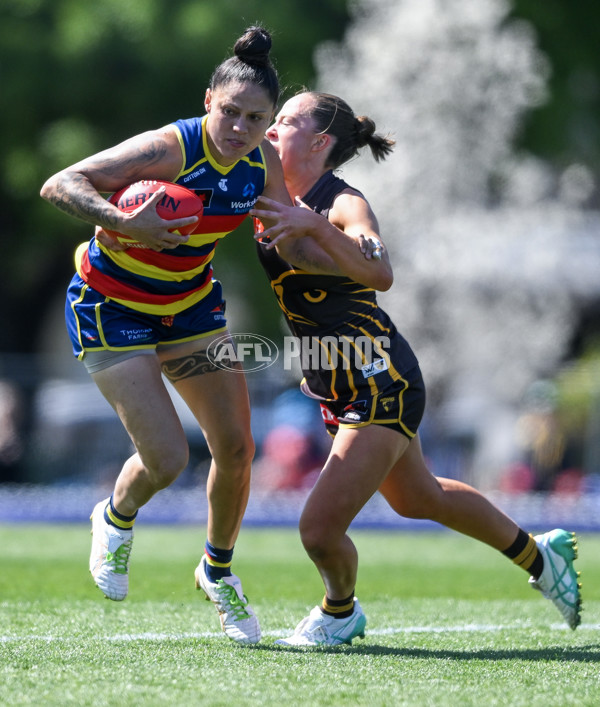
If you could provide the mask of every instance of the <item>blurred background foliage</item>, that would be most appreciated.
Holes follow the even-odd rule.
[[[539,47],[550,61],[549,96],[546,103],[527,117],[522,136],[522,142],[532,152],[561,166],[574,162],[590,165],[597,177],[600,169],[600,5],[594,0],[579,0],[575,3],[565,3],[560,0],[545,0],[542,4],[536,0],[515,0],[513,15],[529,20],[535,29]],[[595,206],[598,207],[598,191]]]
[[[362,36],[346,33],[353,24],[360,29],[361,0],[98,0],[92,4],[81,0],[0,0],[0,229],[3,247],[0,275],[0,480],[42,480],[66,473],[65,460],[72,458],[71,474],[89,466],[92,456],[99,460],[88,474],[112,477],[130,442],[119,438],[111,410],[106,411],[83,382],[72,390],[44,370],[39,361],[54,357],[72,366],[67,376],[86,374],[70,355],[62,315],[65,288],[73,272],[73,247],[92,236],[90,227],[67,217],[38,197],[46,177],[69,164],[142,131],[203,112],[203,95],[214,67],[230,54],[235,41],[250,24],[262,24],[273,33],[273,55],[286,97],[304,86],[314,88],[319,80],[315,51],[326,42],[338,53],[345,38]],[[497,0],[499,9],[510,8],[505,22],[522,21],[532,28],[540,51],[540,72],[546,79],[545,99],[524,115],[514,139],[514,150],[535,156],[559,173],[570,165],[580,166],[594,179],[582,209],[600,211],[600,6],[596,0],[566,3],[562,0]],[[600,472],[600,351],[598,306],[593,307],[577,314],[578,325],[561,371],[547,371],[554,381],[533,388],[520,424],[526,438],[545,436],[557,426],[576,442],[575,466]],[[232,332],[251,331],[279,340],[283,324],[255,254],[249,223],[219,245],[215,268],[230,300],[228,316]],[[259,443],[270,429],[270,414],[300,424],[301,401],[282,399],[283,414],[271,399],[287,381],[274,378],[253,394],[253,420],[265,429],[253,430]],[[463,474],[472,439],[450,446],[448,439],[440,447],[439,461]],[[435,345],[437,322],[422,321],[422,308],[414,315]],[[445,0],[444,12],[467,12],[461,0]],[[365,5],[385,7],[388,0],[369,0]],[[388,48],[383,40],[374,50],[384,56]],[[105,450],[113,450],[115,459],[106,460]],[[433,435],[424,425],[424,437]],[[516,486],[522,483],[520,466]],[[488,428],[499,430],[485,418]]]
[[[90,227],[67,218],[38,197],[44,179],[66,165],[143,130],[203,112],[203,94],[214,66],[228,55],[235,40],[249,24],[262,23],[274,34],[273,56],[287,93],[314,82],[313,50],[325,40],[341,40],[350,19],[351,0],[221,0],[215,3],[204,0],[99,0],[93,4],[75,0],[4,0],[0,5],[1,148],[0,219],[4,256],[0,262],[0,352],[36,353],[42,344],[39,336],[50,306],[61,297],[72,271],[72,250],[76,243],[89,237]],[[515,0],[512,15],[533,22],[541,48],[550,60],[549,99],[526,117],[519,139],[523,148],[559,165],[574,162],[587,165],[597,177],[600,173],[600,63],[598,59],[598,3],[588,0],[567,4],[558,0]],[[243,316],[247,325],[269,336],[279,330],[279,318],[262,274],[256,266],[251,238],[231,238],[221,243],[216,270],[229,287],[254,294]],[[598,206],[597,189],[590,204]]]
[[[0,2],[0,61],[2,102],[0,139],[2,164],[0,225],[5,256],[0,263],[0,351],[33,352],[39,347],[39,331],[55,292],[62,293],[73,270],[72,252],[75,243],[90,237],[90,227],[66,217],[37,196],[44,179],[64,166],[140,132],[166,124],[178,118],[203,114],[204,92],[214,67],[231,53],[232,46],[247,26],[261,22],[273,33],[273,55],[283,86],[295,91],[313,79],[312,53],[315,45],[328,38],[341,38],[348,18],[345,0],[307,0],[285,4],[274,0],[226,0],[212,3],[205,0],[102,0],[92,3],[70,0],[20,0],[14,3]],[[219,272],[229,282],[243,272],[251,248],[241,250],[239,237],[234,244],[221,244],[228,253],[218,258],[222,266],[232,257],[233,278]],[[275,306],[269,302],[268,310],[276,320]]]

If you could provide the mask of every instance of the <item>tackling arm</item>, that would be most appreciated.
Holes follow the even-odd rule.
[[[296,197],[296,207],[286,207],[266,199],[261,199],[259,207],[252,210],[251,214],[271,224],[259,237],[270,239],[270,247],[276,247],[280,255],[289,262],[309,272],[324,274],[345,275],[360,283],[378,290],[388,290],[394,280],[388,256],[379,235],[377,221],[368,203],[356,192],[347,190],[338,196],[329,213],[329,220],[313,211]],[[377,255],[373,258],[373,248],[367,245],[374,242],[380,245]]]

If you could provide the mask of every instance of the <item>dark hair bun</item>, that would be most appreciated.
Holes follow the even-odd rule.
[[[261,66],[268,66],[270,62],[269,54],[271,49],[272,43],[270,34],[263,28],[259,26],[252,26],[245,31],[244,35],[237,40],[234,47],[234,53],[238,58],[246,63]]]
[[[358,145],[361,147],[368,144],[375,132],[376,126],[373,120],[366,116],[357,116],[356,120],[356,124],[358,139]]]

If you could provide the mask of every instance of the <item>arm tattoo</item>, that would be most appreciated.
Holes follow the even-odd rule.
[[[67,170],[60,174],[53,192],[48,199],[58,208],[69,215],[94,224],[98,224],[111,228],[117,225],[114,209],[99,193],[87,176],[83,172]],[[167,143],[163,137],[156,137],[137,148],[137,153],[127,149],[122,156],[107,158],[102,153],[87,160],[84,170],[106,178],[113,182],[117,179],[120,187],[140,179],[145,170],[159,163],[167,155]]]
[[[154,166],[167,156],[167,143],[163,136],[156,136],[149,140],[145,141],[136,146],[137,153],[130,148],[121,155],[117,155],[108,159],[101,153],[90,161],[90,167],[97,172],[110,178],[122,179],[124,185],[133,180],[141,179],[140,175],[146,169]]]
[[[241,368],[239,364],[228,357],[219,360],[223,363],[223,367],[217,365],[210,359],[205,351],[198,351],[186,356],[169,360],[161,363],[161,369],[164,374],[172,383],[176,383],[181,380],[194,376],[200,375],[225,369]]]
[[[55,192],[50,197],[50,201],[58,208],[69,215],[93,224],[100,224],[110,228],[117,226],[117,221],[114,216],[112,208],[107,207],[107,202],[99,194],[86,177],[79,173],[73,173],[62,176],[56,186]]]

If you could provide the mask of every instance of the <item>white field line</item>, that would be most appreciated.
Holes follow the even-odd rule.
[[[27,641],[60,642],[79,640],[93,640],[119,642],[146,641],[173,641],[223,637],[223,632],[198,632],[164,633],[144,632],[146,633],[132,634],[127,633],[102,636],[83,637],[42,635],[31,634],[27,635],[0,635],[0,643],[7,643]],[[531,626],[480,624],[469,624],[457,626],[428,626],[390,627],[375,629],[367,629],[366,637],[383,636],[418,633],[478,633],[525,630],[530,630]],[[279,638],[290,634],[293,629],[263,632],[263,636]],[[578,632],[589,630],[596,631],[600,630],[600,624],[583,624],[578,627]],[[567,627],[561,624],[553,624],[548,627],[552,630],[571,631]]]

